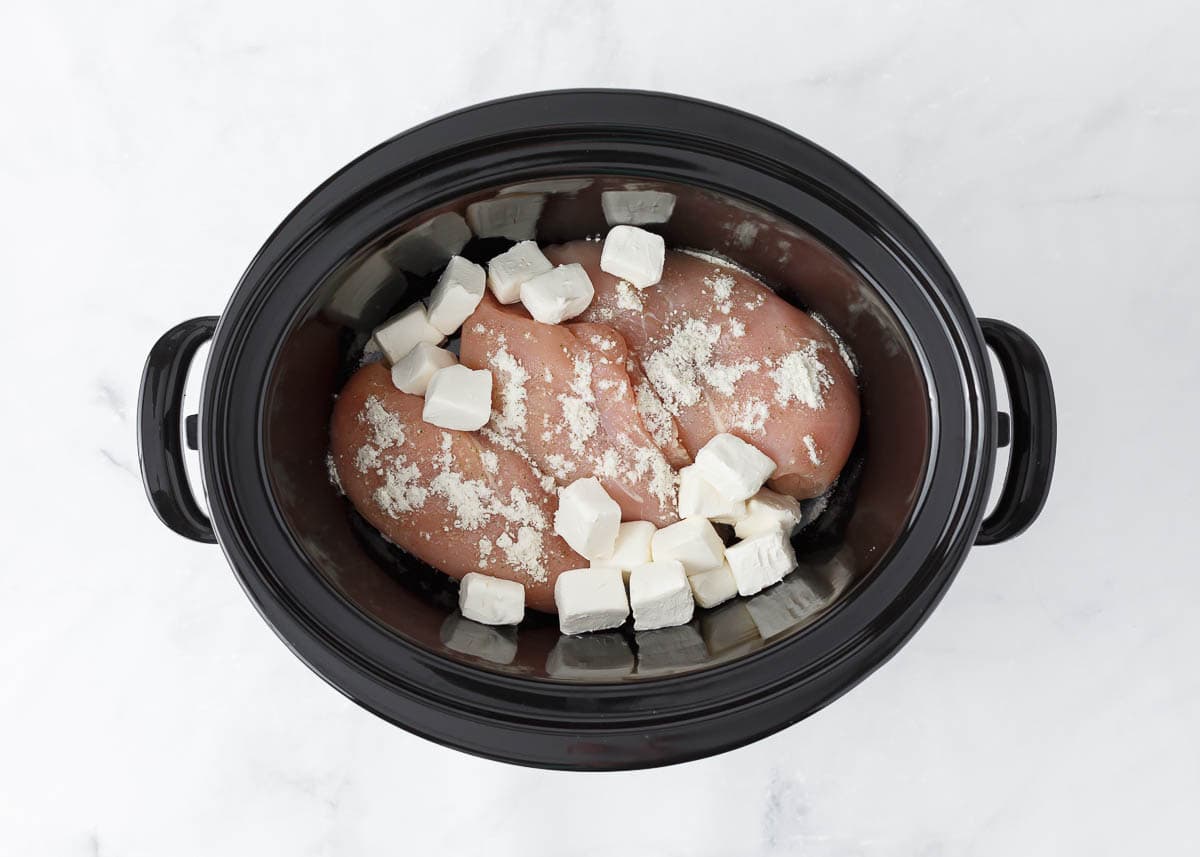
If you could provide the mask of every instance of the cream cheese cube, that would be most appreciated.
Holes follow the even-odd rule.
[[[463,616],[473,621],[488,625],[516,625],[524,618],[525,588],[518,582],[470,572],[461,579],[459,593],[459,609]]]
[[[445,340],[443,334],[429,323],[425,306],[418,302],[384,322],[381,326],[374,331],[373,337],[390,363],[394,363],[403,357],[419,342],[424,342],[439,345]]]
[[[745,501],[730,501],[721,496],[704,477],[694,463],[679,470],[680,480],[678,495],[678,513],[681,518],[700,517],[723,523],[734,523],[746,515]]]
[[[537,226],[545,201],[545,196],[541,194],[511,194],[474,203],[468,206],[466,215],[467,223],[478,237],[501,237],[516,241],[528,240],[535,238]]]
[[[780,530],[774,530],[742,541],[727,548],[725,554],[731,572],[737,584],[737,591],[744,596],[754,594],[771,585],[780,581],[796,567],[796,559],[789,538]]]
[[[424,421],[442,428],[466,431],[476,431],[488,422],[491,413],[492,375],[488,370],[472,370],[464,366],[457,364],[435,371],[429,380],[422,415]]]
[[[651,546],[653,561],[658,562],[675,560],[681,563],[689,575],[720,566],[723,562],[724,544],[709,521],[701,516],[682,520],[659,530],[653,535]]]
[[[651,562],[651,540],[657,529],[652,522],[644,521],[621,522],[611,556],[593,561],[590,566],[614,568],[621,570],[626,582],[633,567]]]
[[[734,524],[737,537],[743,539],[776,529],[780,530],[789,537],[801,522],[802,515],[799,501],[795,498],[763,488],[746,502],[746,516]]]
[[[589,560],[599,560],[612,556],[619,531],[621,512],[619,505],[609,496],[599,481],[594,476],[577,480],[559,492],[558,505],[554,519],[554,531],[564,539],[574,551]]]
[[[449,261],[426,303],[428,320],[431,325],[443,334],[449,336],[459,329],[480,303],[485,289],[486,276],[483,268],[460,256],[454,256]]]
[[[691,620],[694,610],[694,602],[687,575],[682,564],[678,561],[650,562],[637,566],[632,570],[629,580],[629,599],[634,618],[634,630],[650,630],[686,624]]]
[[[594,288],[584,268],[578,262],[559,266],[520,285],[520,300],[535,320],[548,324],[556,324],[579,315],[589,306],[594,296]]]
[[[560,633],[571,635],[619,627],[629,615],[629,607],[625,587],[620,572],[615,569],[594,569],[584,568],[562,572],[555,581],[554,597],[559,619]]]
[[[641,289],[654,285],[661,280],[665,256],[665,245],[663,237],[635,226],[618,225],[611,228],[603,244],[600,266],[603,271],[624,280]]]
[[[727,562],[719,567],[692,575],[688,578],[696,603],[703,608],[710,608],[720,605],[738,594],[737,584]]]
[[[705,480],[725,499],[731,502],[745,500],[755,494],[775,470],[775,462],[752,445],[732,434],[722,433],[711,438],[695,456],[695,465]]]
[[[520,291],[522,284],[540,275],[553,270],[553,265],[544,255],[534,241],[523,241],[516,244],[508,250],[494,257],[488,262],[487,283],[497,301],[506,306],[520,301]]]
[[[415,395],[425,395],[430,379],[436,371],[454,365],[457,361],[455,355],[449,351],[427,342],[418,342],[408,353],[394,364],[391,370],[391,376],[394,386],[401,391]]]

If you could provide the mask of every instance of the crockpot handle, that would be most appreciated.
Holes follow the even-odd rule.
[[[975,544],[986,545],[1006,541],[1020,534],[1036,519],[1045,504],[1051,484],[1056,448],[1056,411],[1050,372],[1043,354],[1032,338],[1011,324],[993,319],[980,319],[979,323],[986,342],[996,355],[1008,387],[1012,413],[1010,462],[1001,495],[993,511],[983,522]]]
[[[215,544],[216,540],[210,520],[200,508],[189,486],[185,467],[181,430],[182,402],[188,369],[198,348],[212,338],[218,318],[209,316],[185,321],[163,334],[151,349],[143,372],[139,396],[138,446],[142,477],[151,505],[162,522],[177,533],[195,541]]]

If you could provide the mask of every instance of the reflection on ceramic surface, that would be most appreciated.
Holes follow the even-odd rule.
[[[669,192],[653,190],[613,190],[602,192],[601,203],[606,223],[611,226],[621,224],[636,225],[663,224],[670,221],[676,202],[676,196]]]
[[[745,606],[760,636],[765,640],[803,625],[821,609],[829,604],[834,591],[826,582],[814,576],[808,576],[797,571],[772,587],[746,600]]]
[[[461,251],[472,237],[472,230],[458,212],[448,211],[437,214],[419,225],[401,234],[383,248],[382,252],[390,264],[398,269],[419,275],[431,273]]]
[[[761,641],[758,629],[746,607],[744,599],[736,598],[718,607],[698,612],[701,636],[711,658],[723,660],[751,652],[760,647]]]
[[[506,186],[499,191],[499,195],[516,194],[561,194],[568,195],[576,193],[591,186],[595,180],[588,178],[565,178],[557,179],[538,180]]]
[[[550,677],[562,679],[584,679],[596,681],[617,679],[633,673],[635,664],[634,655],[624,637],[618,631],[577,636],[562,636],[551,651],[546,661],[546,672]]]
[[[545,194],[510,194],[468,204],[466,211],[466,222],[476,236],[482,238],[504,238],[514,241],[531,240],[536,236],[538,222],[546,201]]]
[[[389,309],[407,289],[407,282],[404,274],[392,267],[383,253],[374,252],[349,265],[336,281],[324,310],[325,315],[332,320],[361,332],[370,331],[385,320]]]
[[[507,665],[514,661],[517,651],[517,629],[513,626],[496,627],[481,624],[468,619],[456,612],[448,616],[441,628],[441,640],[450,650],[498,664]]]
[[[687,625],[646,631],[633,632],[637,653],[637,674],[643,676],[670,673],[702,665],[708,660],[708,653],[698,627],[699,623],[694,620]]]

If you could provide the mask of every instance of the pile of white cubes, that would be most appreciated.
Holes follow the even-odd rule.
[[[679,522],[661,529],[646,521],[621,522],[621,510],[595,477],[577,480],[560,491],[554,529],[590,566],[560,573],[554,592],[561,633],[570,635],[619,627],[632,614],[636,631],[687,624],[696,606],[714,607],[737,595],[751,595],[783,579],[796,565],[789,538],[801,519],[798,500],[763,487],[775,468],[773,460],[733,434],[718,434],[699,451],[693,464],[680,470]],[[442,347],[475,311],[488,288],[501,305],[521,303],[536,321],[556,325],[580,315],[592,302],[595,289],[581,264],[552,265],[533,240],[521,240],[482,267],[456,254],[451,257],[428,299],[410,306],[374,330],[373,342],[391,364],[391,379],[399,391],[425,397],[422,415],[425,422],[446,429],[473,431],[482,428],[491,418],[492,376],[488,370],[472,370],[459,364],[454,353]],[[601,269],[642,289],[659,283],[666,250],[661,236],[632,225],[613,225],[602,246]],[[460,610],[466,618],[488,625],[517,624],[524,615],[524,587],[517,582],[470,572],[460,583]],[[514,213],[471,210],[467,219],[476,234],[527,237],[502,227]],[[738,541],[727,548],[713,523],[733,525]],[[605,196],[606,211],[628,201]]]
[[[441,345],[456,334],[479,305],[487,287],[499,303],[507,305],[520,302],[536,321],[557,325],[586,311],[594,296],[594,285],[580,264],[552,265],[533,240],[522,240],[489,261],[487,270],[457,254],[451,257],[429,297],[390,318],[374,331],[372,340],[391,365],[393,383],[400,391],[424,397],[423,420],[438,427],[466,431],[479,430],[491,419],[492,377],[488,370],[473,370],[458,364],[455,354]],[[642,289],[659,282],[666,253],[662,237],[633,226],[617,225],[609,231],[600,260],[602,270],[624,278]],[[484,234],[501,234],[476,222]]]
[[[580,479],[561,491],[554,529],[572,548],[590,561],[589,567],[562,572],[554,585],[561,633],[574,634],[619,627],[632,612],[635,630],[648,630],[685,624],[691,620],[695,605],[714,607],[737,595],[752,595],[781,580],[797,566],[789,538],[802,519],[798,500],[763,487],[775,469],[774,462],[754,446],[731,434],[717,434],[698,452],[694,463],[680,471],[679,522],[660,529],[645,521],[621,522],[620,508],[595,478]],[[727,548],[713,523],[732,524],[739,540]]]

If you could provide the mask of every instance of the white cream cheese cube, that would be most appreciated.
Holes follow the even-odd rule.
[[[419,342],[426,342],[439,346],[444,339],[443,334],[429,323],[425,306],[418,302],[384,322],[381,326],[374,331],[373,337],[382,350],[389,362],[393,364],[403,357]]]
[[[516,244],[508,250],[494,257],[488,262],[487,277],[487,284],[494,296],[502,304],[509,305],[520,301],[520,291],[522,284],[540,275],[553,270],[553,264],[548,260],[534,241],[523,241]]]
[[[554,519],[554,531],[564,539],[574,551],[589,560],[599,560],[612,556],[619,531],[621,512],[619,505],[609,496],[595,476],[576,480],[559,492],[558,505]]]
[[[427,342],[419,342],[403,357],[392,366],[391,375],[394,386],[403,392],[415,395],[425,395],[430,379],[436,371],[454,365],[457,361],[455,355],[449,351]]]
[[[779,521],[775,516],[761,513],[745,516],[734,524],[735,534],[740,539],[746,539],[766,533],[782,529]]]
[[[601,204],[606,221],[609,225],[626,224],[632,225],[666,223],[670,220],[676,201],[675,195],[667,192],[647,190],[602,191]]]
[[[705,480],[725,499],[732,502],[745,500],[755,494],[775,470],[775,462],[752,445],[732,434],[722,433],[711,438],[695,456],[695,465]]]
[[[464,366],[457,364],[435,371],[430,378],[426,391],[422,417],[424,421],[442,428],[474,432],[490,420],[492,393],[492,374],[487,370],[472,370]]]
[[[746,516],[744,502],[739,501],[733,504],[729,511],[721,514],[712,515],[709,519],[715,523],[721,523],[730,525],[734,525],[737,521],[741,520]]]
[[[640,289],[654,285],[661,280],[665,256],[665,245],[663,237],[635,226],[618,225],[611,228],[603,244],[600,266],[603,271],[626,281]]]
[[[650,562],[652,558],[651,549],[652,539],[658,528],[650,521],[631,521],[621,523],[610,561],[619,567],[631,569],[633,566]]]
[[[525,588],[518,582],[470,572],[461,579],[459,593],[459,609],[464,617],[485,625],[512,625],[520,623],[524,616]]]
[[[501,237],[516,241],[528,240],[535,238],[537,226],[545,201],[545,196],[541,194],[511,194],[474,203],[468,206],[466,215],[467,223],[478,237]]]
[[[688,574],[698,573],[721,565],[723,561],[724,544],[712,525],[706,518],[692,516],[659,530],[653,535],[651,549],[654,562],[675,560],[681,562]]]
[[[401,235],[380,251],[394,267],[419,275],[431,273],[460,251],[468,242],[472,236],[471,230],[462,216],[455,212],[446,212],[436,216]]]
[[[689,576],[689,581],[696,603],[703,608],[711,608],[721,604],[738,594],[737,584],[730,569],[728,562],[717,568]]]
[[[651,562],[651,540],[657,529],[651,521],[631,521],[620,523],[613,551],[611,556],[595,560],[591,563],[592,567],[607,567],[621,570],[626,582],[633,567]]]
[[[703,476],[700,470],[693,464],[679,470],[680,480],[678,495],[678,513],[681,518],[700,517],[723,523],[733,523],[746,516],[745,501],[730,501],[721,496]]]
[[[643,563],[633,568],[629,580],[629,599],[634,618],[634,630],[650,630],[686,624],[691,620],[694,610],[692,591],[683,565],[677,561]]]
[[[443,334],[449,336],[459,329],[463,323],[475,310],[482,298],[485,288],[486,275],[482,267],[460,256],[454,256],[449,261],[426,303],[428,320],[431,325]]]
[[[560,632],[569,635],[618,627],[624,622],[630,612],[623,579],[619,570],[599,568],[595,569],[585,568],[562,572],[555,581],[554,597],[559,619]]]
[[[594,288],[584,268],[578,263],[559,266],[520,285],[520,300],[535,320],[548,324],[556,324],[579,315],[589,306],[594,296]]]
[[[796,559],[789,539],[781,530],[774,530],[739,542],[727,548],[725,554],[731,572],[736,582],[739,595],[752,595],[781,580],[796,567]]]
[[[802,516],[800,504],[796,498],[785,495],[763,488],[746,502],[746,516],[734,524],[737,537],[744,539],[777,529],[790,536],[801,522]]]
[[[767,488],[763,488],[746,501],[747,514],[768,514],[777,518],[785,529],[799,525],[802,519],[802,514],[800,502],[797,498],[777,492]]]

